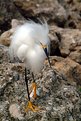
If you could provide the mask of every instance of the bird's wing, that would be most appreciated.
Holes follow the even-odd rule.
[[[18,48],[17,53],[17,55],[20,60],[25,61],[26,57],[26,53],[27,53],[29,47],[25,44],[23,44]]]
[[[46,56],[41,46],[37,45],[33,48],[31,48],[27,51],[26,56],[26,61],[27,59],[26,64],[29,68],[30,68],[33,73],[36,74],[39,72],[40,72],[40,71],[43,67],[44,61],[46,57]]]

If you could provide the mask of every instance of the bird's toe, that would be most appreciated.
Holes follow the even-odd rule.
[[[29,109],[30,110],[34,112],[36,112],[40,110],[40,108],[39,107],[34,105],[31,101],[29,101],[27,107],[26,105],[25,111],[26,113]]]

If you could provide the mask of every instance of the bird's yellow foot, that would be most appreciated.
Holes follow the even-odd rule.
[[[27,110],[33,110],[31,111],[36,112],[40,110],[37,106],[36,106],[30,101],[29,100],[27,107],[26,105],[25,112],[29,111]]]
[[[33,81],[32,86],[33,91],[34,89],[34,93],[33,97],[36,98],[37,98],[36,90],[37,88],[35,81],[34,83]]]

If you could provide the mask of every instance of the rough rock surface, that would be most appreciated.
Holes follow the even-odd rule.
[[[81,31],[77,29],[66,29],[65,27],[65,29],[57,27],[58,26],[51,26],[50,29],[51,34],[52,33],[56,33],[56,36],[58,37],[59,45],[58,43],[59,47],[59,48],[61,55],[61,56],[66,57],[70,54],[71,51],[76,51],[80,52],[81,42]]]
[[[69,58],[65,58],[65,59],[59,62],[57,61],[54,66],[54,68],[60,72],[60,73],[64,75],[68,82],[68,83],[73,84],[75,84],[72,82],[75,82],[80,85],[81,85],[81,81],[80,83],[81,77],[81,66],[77,63]]]
[[[1,0],[0,3],[0,33],[2,33],[0,37],[0,121],[55,121],[81,121],[81,29],[81,1],[79,0],[44,0],[33,0],[35,1],[29,0],[8,0],[10,1]],[[11,37],[17,25],[22,24],[29,18],[36,21],[37,22],[39,22],[37,18],[41,18],[44,17],[47,21],[48,22],[50,31],[49,30],[49,35],[51,42],[51,48],[50,46],[51,52],[50,60],[51,62],[52,68],[50,68],[48,63],[44,63],[44,69],[37,75],[35,77],[38,89],[39,96],[35,101],[32,97],[31,100],[34,104],[40,106],[41,110],[35,113],[29,110],[26,114],[23,108],[27,105],[28,101],[26,87],[24,79],[24,64],[19,62],[18,60],[13,60],[12,64],[10,61],[9,54],[9,48],[8,46],[10,45]],[[31,87],[32,81],[33,81],[30,73],[28,74],[29,80],[29,88],[31,94]],[[22,20],[22,16],[25,17],[24,21]],[[19,16],[19,20],[18,20],[14,18],[18,18]]]
[[[14,2],[22,15],[26,18],[30,17],[31,18],[35,19],[35,17],[40,17],[38,18],[43,17],[45,17],[48,22],[49,20],[49,24],[50,23],[52,23],[52,22],[55,23],[59,25],[59,26],[63,26],[67,18],[66,9],[65,11],[64,7],[59,4],[57,0],[56,1],[52,0],[46,1],[48,0],[33,0],[35,1],[29,0],[31,1],[23,0],[19,1],[21,0],[14,0]],[[53,21],[51,22],[50,21]]]
[[[4,32],[4,33],[1,34],[0,39],[0,44],[7,46],[9,46],[11,41],[12,34],[14,33],[17,26],[22,24],[26,21],[21,20],[23,21],[20,20],[19,22],[17,19],[12,19],[11,24],[11,29],[9,29],[9,30]]]
[[[81,0],[60,0],[61,5],[64,6],[65,10],[66,9],[68,15],[67,20],[65,27],[73,28],[77,29],[75,28],[81,29],[81,21],[80,23],[81,19]]]
[[[12,0],[5,0],[7,1],[3,0],[0,0],[0,27],[1,33],[4,31],[9,30],[7,29],[11,28],[11,25],[10,24],[12,19],[15,18],[19,19],[23,19],[23,18],[19,12],[18,13],[17,9],[14,4]]]
[[[54,56],[56,57],[50,57],[50,58],[53,70],[52,68],[51,70],[48,63],[44,65],[44,68],[40,74],[36,76],[36,79],[37,85],[40,90],[40,97],[39,97],[35,100],[31,99],[33,103],[41,107],[41,110],[35,113],[31,112],[33,111],[28,111],[26,114],[23,107],[24,106],[28,103],[26,88],[24,80],[24,68],[23,63],[17,63],[19,62],[13,63],[11,63],[3,61],[0,65],[0,98],[0,117],[2,121],[4,120],[13,121],[21,120],[22,121],[35,121],[33,120],[42,121],[50,121],[48,120],[55,121],[61,120],[68,121],[74,121],[74,119],[78,121],[81,120],[81,114],[80,110],[81,106],[79,86],[80,84],[81,77],[80,71],[81,73],[81,66],[77,63],[68,58],[63,59],[65,58]],[[29,87],[31,91],[31,88],[32,78],[30,74],[29,75],[30,79],[29,83]],[[15,108],[15,110],[18,115],[15,114],[14,110]],[[5,52],[5,47],[3,50],[4,54]],[[5,55],[2,57],[5,58]],[[53,71],[54,68],[54,73]]]
[[[81,64],[81,47],[80,45],[77,49],[79,50],[71,52],[69,56],[72,60],[76,61],[76,62]]]
[[[0,29],[3,33],[3,31],[8,29],[9,27],[10,29],[10,22],[12,18],[18,18],[23,19],[22,16],[26,18],[26,19],[30,18],[36,20],[37,16],[39,18],[43,17],[47,19],[46,20],[52,25],[55,24],[60,27],[66,27],[77,29],[75,28],[81,29],[81,1],[79,0],[48,0],[50,1],[44,0],[33,0],[35,1],[29,0],[1,0],[0,5]]]
[[[35,19],[35,17],[46,17],[46,18],[50,24],[54,24],[54,22],[57,26],[62,27],[77,28],[81,29],[81,21],[80,23],[81,19],[81,1],[79,0],[48,0],[50,1],[44,0],[33,0],[35,1],[29,0],[14,0],[14,2],[17,7],[22,15],[26,18],[30,17],[31,18]]]

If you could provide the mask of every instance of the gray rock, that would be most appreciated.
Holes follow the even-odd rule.
[[[16,118],[14,119],[24,120],[24,118],[19,109],[19,105],[15,104],[11,104],[13,105],[10,105],[9,110],[9,114],[10,112],[11,117]]]
[[[22,17],[18,11],[17,10],[12,0],[8,0],[4,1],[6,0],[1,0],[0,3],[0,29],[2,32],[7,30],[11,27],[10,22],[14,17],[17,18],[21,18],[22,20]]]
[[[59,40],[58,44],[59,42],[58,47],[60,51],[60,55],[64,57],[67,57],[70,53],[71,51],[75,50],[78,45],[78,47],[81,46],[81,31],[77,29],[76,30],[74,29],[65,29],[59,28],[55,26],[51,26],[51,28],[50,28],[53,34],[54,33],[59,33],[59,37],[58,40]],[[77,51],[77,55],[79,52],[80,51]]]

